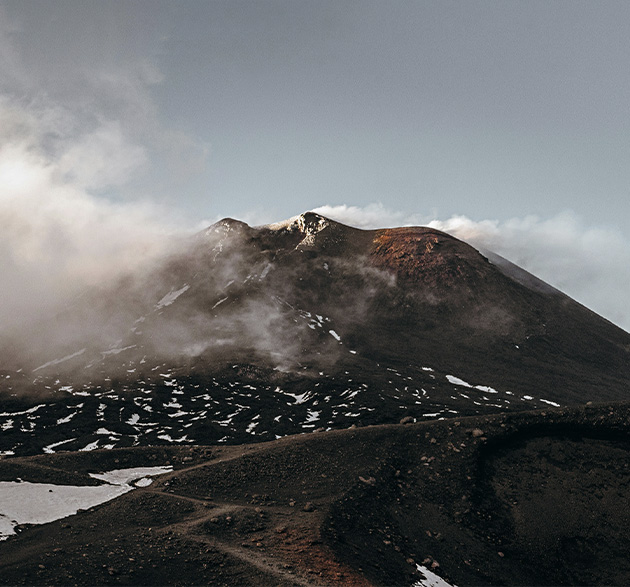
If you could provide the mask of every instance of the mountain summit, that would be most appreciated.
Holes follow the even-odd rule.
[[[362,231],[309,212],[280,223],[256,227],[225,218],[179,246],[158,264],[99,291],[93,291],[37,327],[38,338],[6,342],[3,397],[30,405],[46,405],[34,426],[28,413],[6,410],[0,418],[2,450],[20,452],[91,447],[114,447],[135,444],[249,442],[320,429],[460,416],[627,399],[630,380],[630,335],[521,269],[491,253],[484,254],[448,234],[424,226]]]

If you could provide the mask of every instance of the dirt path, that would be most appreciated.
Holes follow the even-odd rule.
[[[236,460],[244,456],[253,455],[269,449],[266,443],[258,445],[248,445],[234,446],[222,448],[223,451],[229,454],[223,454],[219,456],[205,460],[199,463],[180,468],[164,474],[160,475],[160,479],[167,480],[178,475],[203,468],[209,466],[231,461]]]
[[[136,491],[141,492],[160,495],[171,498],[179,499],[193,503],[199,505],[206,507],[211,506],[216,502],[209,500],[205,500],[184,495],[174,493],[157,489],[153,489],[150,487],[146,488],[137,488]]]
[[[232,545],[213,537],[208,537],[196,535],[187,531],[186,522],[180,525],[176,524],[171,527],[171,530],[180,534],[183,538],[208,545],[242,561],[253,566],[263,572],[288,583],[305,587],[321,587],[322,583],[312,581],[298,575],[290,569],[285,568],[289,565],[278,560],[267,554],[258,554],[257,550],[248,551],[243,548]]]
[[[195,529],[211,519],[239,510],[256,509],[253,507],[243,506],[222,502],[216,502],[194,498],[158,490],[147,489],[145,492],[188,501],[204,508],[212,507],[207,513],[185,521],[172,523],[161,528],[161,532],[173,532],[185,540],[190,540],[207,545],[252,566],[277,580],[301,587],[318,587],[324,584],[301,576],[298,572],[291,569],[289,565],[266,553],[262,553],[257,550],[248,550],[215,537],[195,533]]]

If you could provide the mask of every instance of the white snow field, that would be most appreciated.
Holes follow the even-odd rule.
[[[81,486],[59,485],[18,481],[0,482],[0,540],[4,540],[15,533],[14,527],[20,524],[43,524],[76,514],[78,510],[93,507],[111,500],[132,490],[137,486],[143,487],[149,485],[151,481],[149,477],[173,471],[169,465],[159,467],[135,468],[115,470],[98,474],[89,475],[106,483],[98,486]]]

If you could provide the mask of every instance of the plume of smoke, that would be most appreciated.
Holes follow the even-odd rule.
[[[0,332],[25,328],[26,324],[56,311],[87,287],[112,283],[122,275],[144,267],[167,249],[167,236],[183,228],[174,213],[140,198],[121,196],[130,193],[130,186],[150,168],[150,145],[169,143],[175,133],[158,125],[156,107],[151,95],[151,86],[160,83],[162,75],[154,65],[135,55],[128,55],[122,66],[104,58],[95,63],[98,51],[89,55],[73,54],[74,68],[62,68],[46,56],[27,51],[28,31],[25,24],[9,18],[6,10],[0,6],[0,294]],[[185,136],[176,141],[186,151]]]
[[[364,207],[324,206],[317,208],[318,212],[341,222],[362,228],[376,228],[397,225],[426,225],[442,230],[470,243],[475,247],[488,249],[508,259],[552,285],[626,330],[630,331],[630,313],[627,302],[627,291],[630,280],[630,241],[617,230],[603,227],[588,227],[575,213],[567,212],[548,219],[531,216],[504,221],[488,220],[476,221],[464,216],[455,216],[446,220],[437,220],[390,210],[379,203]]]
[[[173,231],[156,206],[136,202],[114,203],[93,194],[87,187],[102,187],[124,181],[129,173],[143,162],[142,148],[126,143],[118,129],[104,126],[95,133],[88,134],[61,152],[52,155],[46,144],[47,138],[59,116],[51,110],[30,111],[3,97],[0,101],[0,257],[2,304],[0,308],[0,323],[3,327],[14,326],[38,311],[48,311],[58,303],[76,294],[86,286],[105,282],[134,269],[162,251],[165,244],[165,234]],[[113,150],[119,156],[110,157]]]
[[[12,27],[0,6],[0,306],[0,339],[17,341],[18,354],[26,349],[34,367],[72,356],[86,360],[91,349],[97,354],[117,351],[116,341],[125,337],[142,312],[153,315],[161,297],[184,288],[184,280],[178,282],[177,271],[164,271],[174,250],[172,235],[181,233],[182,223],[172,220],[174,214],[146,201],[122,198],[134,181],[150,168],[157,148],[178,174],[187,175],[204,166],[208,149],[183,133],[161,127],[150,88],[163,80],[157,67],[131,56],[124,66],[77,57],[76,67],[62,73],[56,64],[32,63],[19,50],[19,28]],[[163,318],[145,321],[139,326],[149,332],[161,356],[197,355],[223,346],[248,347],[290,363],[296,354],[300,332],[311,332],[306,325],[296,328],[295,321],[272,297],[261,295],[222,312],[220,320],[208,320],[208,315],[182,304],[181,312],[165,311]],[[208,274],[208,299],[221,300],[226,282],[244,282],[252,268],[246,252],[238,250],[220,268],[215,265],[200,265],[198,275]]]
[[[315,208],[313,211],[324,216],[355,227],[365,229],[394,227],[406,225],[416,225],[423,224],[427,219],[416,214],[410,214],[386,208],[381,202],[376,203],[371,203],[364,207],[341,205],[326,205]]]

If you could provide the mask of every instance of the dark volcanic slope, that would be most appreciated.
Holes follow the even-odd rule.
[[[129,449],[50,455],[0,461],[0,479],[14,479],[18,466],[26,479],[77,483],[84,472],[132,466],[174,464],[177,470],[113,501],[61,521],[29,529],[0,544],[0,584],[155,585],[411,585],[422,577],[416,565],[420,564],[456,585],[622,585],[630,584],[630,540],[629,435],[629,404],[515,413],[404,425],[390,425],[306,435],[239,447],[193,447]]]
[[[0,451],[17,454],[168,443],[241,443],[330,428],[460,416],[627,398],[630,375],[630,335],[514,266],[487,258],[468,245],[437,230],[416,227],[361,232],[309,212],[282,224],[255,228],[227,218],[177,248],[169,258],[102,291],[90,292],[47,322],[33,326],[4,344],[0,400]]]

